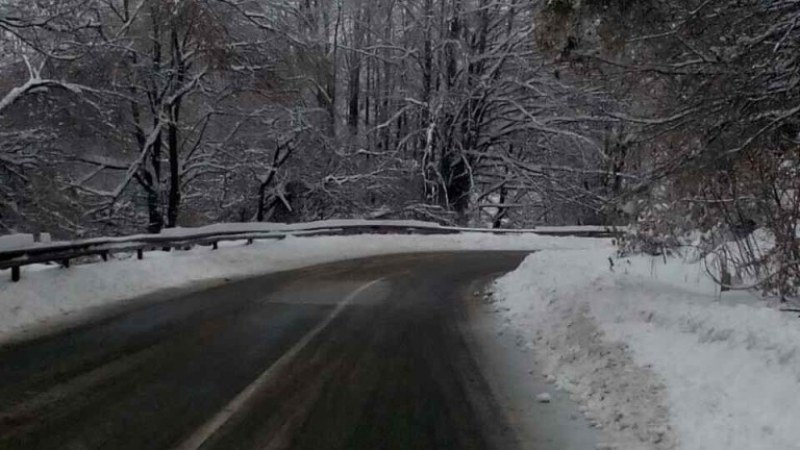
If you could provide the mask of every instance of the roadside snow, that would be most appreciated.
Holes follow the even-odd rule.
[[[320,237],[290,237],[280,241],[258,241],[253,245],[247,246],[242,243],[228,243],[217,251],[200,248],[186,252],[148,252],[142,262],[132,259],[74,266],[68,269],[43,265],[31,269],[23,267],[22,281],[12,284],[6,271],[0,280],[0,342],[10,339],[21,333],[60,323],[69,322],[92,308],[109,306],[168,288],[191,286],[200,282],[216,282],[224,279],[250,276],[298,268],[311,265],[360,257],[386,254],[439,251],[478,250],[530,250],[546,248],[576,248],[598,240],[582,238],[559,238],[531,235],[501,236],[473,233],[441,236],[395,235],[371,235]]]
[[[778,311],[746,292],[720,293],[701,263],[687,263],[677,259],[639,257],[616,259],[613,247],[596,247],[588,249],[544,251],[530,255],[518,269],[497,281],[493,289],[506,325],[518,333],[524,345],[531,347],[548,377],[583,403],[588,417],[616,436],[620,449],[755,450],[800,450],[800,318]]]
[[[220,223],[199,227],[180,227],[163,229],[158,236],[180,239],[196,237],[204,235],[227,233],[233,234],[262,233],[288,233],[298,236],[321,230],[355,227],[389,227],[427,229],[436,231],[443,230],[466,233],[483,232],[487,229],[448,227],[432,222],[408,220],[383,220],[337,219],[291,224],[270,222],[252,223]],[[0,236],[0,251],[11,251],[77,244],[123,243],[154,238],[153,234],[144,234],[116,237],[89,238],[72,241],[51,241],[49,233],[42,233],[37,243],[31,234],[16,234]],[[538,227],[530,230],[506,229],[491,230],[499,234],[507,234],[522,235],[532,233],[557,234],[561,235],[595,233],[607,231],[607,227],[595,226],[565,226],[561,227]]]
[[[239,232],[244,233],[258,231],[303,231],[327,228],[362,226],[399,226],[430,228],[443,228],[438,223],[407,220],[371,220],[349,219],[338,219],[336,220],[329,220],[290,224],[268,222],[256,223],[219,223],[202,227],[188,228],[172,228],[162,230],[161,234],[173,237],[191,236],[200,233]]]
[[[0,251],[11,250],[24,247],[28,247],[34,245],[34,238],[32,234],[12,234],[0,236]]]
[[[290,224],[272,222],[218,223],[200,227],[179,227],[163,229],[158,235],[177,239],[194,237],[208,234],[231,233],[241,234],[271,232],[282,233],[286,232],[301,235],[305,232],[323,229],[331,229],[362,226],[376,226],[430,228],[439,229],[444,227],[436,223],[419,221],[339,219]],[[80,244],[119,243],[135,241],[139,239],[147,239],[155,236],[151,234],[143,234],[115,237],[106,237],[82,239],[74,241],[58,241],[50,243],[50,234],[43,233],[40,242],[35,242],[32,234],[16,234],[0,236],[0,251],[24,250],[37,248],[80,243]]]

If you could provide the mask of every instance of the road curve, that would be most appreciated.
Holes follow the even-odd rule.
[[[237,282],[130,311],[81,328],[0,349],[0,449],[421,449],[517,449],[515,432],[509,428],[463,336],[463,293],[473,280],[514,269],[525,254],[492,251],[380,257],[326,265]]]

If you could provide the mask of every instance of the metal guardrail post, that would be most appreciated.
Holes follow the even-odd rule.
[[[12,282],[17,282],[19,281],[21,277],[20,266],[14,266],[11,268],[12,278]]]

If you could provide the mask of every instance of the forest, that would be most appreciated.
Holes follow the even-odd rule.
[[[779,0],[0,0],[0,232],[48,232],[63,238],[159,231],[172,227],[248,221],[294,222],[334,218],[418,219],[450,224],[510,228],[572,224],[628,226],[622,250],[657,254],[688,246],[715,253],[735,242],[740,250],[723,258],[733,271],[751,274],[761,289],[786,295],[800,287],[800,249],[798,245],[800,125],[800,1]]]

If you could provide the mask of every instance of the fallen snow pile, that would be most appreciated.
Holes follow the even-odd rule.
[[[583,238],[557,238],[534,235],[500,236],[486,234],[466,233],[443,236],[381,235],[291,238],[280,241],[258,241],[249,247],[240,243],[227,244],[216,251],[200,248],[186,252],[148,252],[142,262],[132,259],[74,266],[68,270],[52,266],[26,266],[20,283],[11,283],[7,271],[0,280],[0,342],[9,339],[24,331],[76,320],[97,307],[105,307],[168,288],[191,286],[199,282],[218,282],[224,279],[256,275],[365,256],[399,253],[460,250],[531,250],[545,248],[576,248],[596,240]]]
[[[157,236],[175,238],[189,238],[212,234],[222,234],[226,233],[235,234],[281,232],[295,232],[298,236],[305,232],[323,229],[330,229],[354,227],[406,227],[436,229],[446,228],[436,223],[410,220],[375,220],[341,219],[289,224],[283,223],[267,222],[219,223],[198,227],[182,227],[168,228],[161,230]],[[50,234],[42,233],[39,240],[35,242],[33,234],[15,234],[0,236],[0,251],[23,250],[42,247],[50,244]],[[125,236],[82,239],[71,241],[60,241],[56,243],[60,245],[69,243],[92,244],[114,242],[131,242],[141,239],[153,238],[154,234],[138,234]],[[574,231],[581,231],[579,227],[555,227],[559,232],[563,228],[563,232]],[[602,231],[601,227],[585,227],[587,231]]]
[[[533,353],[548,377],[579,400],[589,418],[615,438],[622,450],[644,448],[702,450],[800,450],[800,320],[796,315],[778,311],[746,292],[719,293],[701,263],[690,263],[675,259],[640,257],[617,259],[611,245],[579,250],[542,251],[529,256],[517,270],[498,280],[493,289],[498,311],[505,315],[505,324],[519,334],[520,342]]]
[[[8,250],[25,247],[34,246],[34,236],[31,234],[12,234],[10,235],[4,235],[0,236],[0,251]]]

